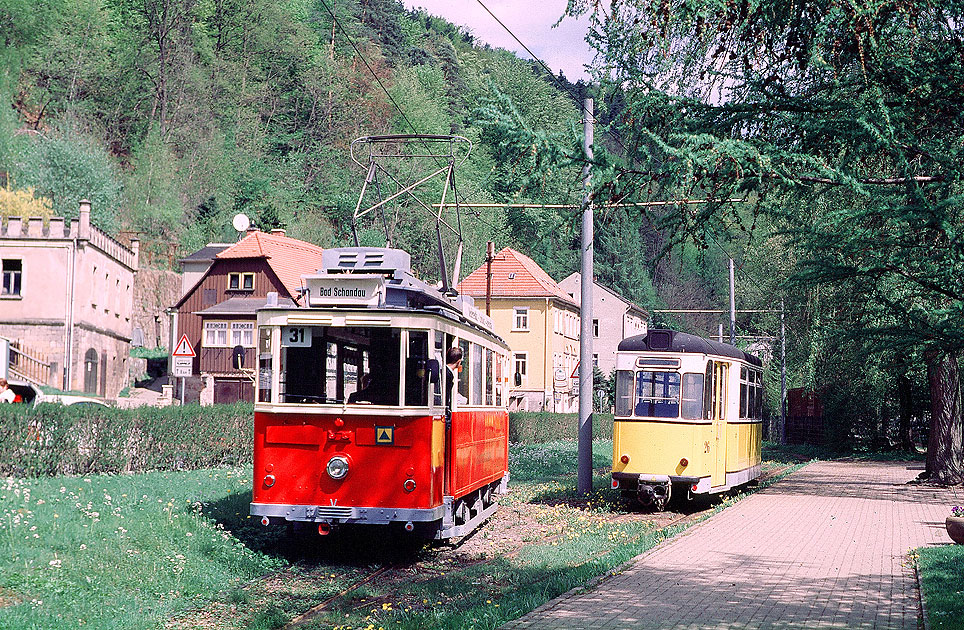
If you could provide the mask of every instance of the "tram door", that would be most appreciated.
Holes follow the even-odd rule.
[[[713,427],[715,434],[715,458],[712,475],[712,486],[724,485],[726,472],[726,454],[727,450],[726,439],[726,421],[725,417],[728,370],[728,365],[721,362],[714,362],[713,378],[712,417]]]

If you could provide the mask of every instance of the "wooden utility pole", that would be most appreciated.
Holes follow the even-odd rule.
[[[592,332],[593,303],[592,298],[594,278],[593,257],[593,212],[590,193],[591,185],[591,171],[589,162],[592,158],[593,130],[593,99],[587,98],[584,102],[583,118],[584,126],[584,146],[587,162],[583,170],[584,191],[581,244],[580,320],[579,387],[579,413],[577,467],[577,491],[581,494],[586,494],[592,491],[592,394],[593,389]]]
[[[486,294],[485,311],[487,316],[491,316],[491,290],[492,268],[492,261],[494,257],[494,243],[488,240],[486,248]]]
[[[736,320],[735,297],[735,276],[734,261],[731,257],[729,260],[729,296],[730,316],[729,339],[729,344],[734,345],[736,334]]]

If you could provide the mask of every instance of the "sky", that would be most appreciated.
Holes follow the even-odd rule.
[[[561,70],[570,81],[589,78],[583,66],[592,60],[591,50],[584,40],[588,22],[586,16],[579,20],[567,18],[556,28],[552,28],[564,11],[567,4],[566,0],[483,0],[484,4],[520,40],[556,74]],[[529,58],[528,54],[498,22],[475,0],[403,0],[406,8],[423,8],[430,14],[442,17],[455,24],[467,27],[476,39],[495,47],[514,51],[520,58]]]

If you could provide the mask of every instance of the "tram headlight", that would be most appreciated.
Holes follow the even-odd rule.
[[[345,478],[349,471],[349,462],[344,456],[333,456],[328,462],[326,468],[327,473],[332,479],[339,480]]]

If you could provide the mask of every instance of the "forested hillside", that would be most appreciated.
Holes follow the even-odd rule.
[[[8,213],[75,217],[78,199],[91,198],[95,223],[121,238],[138,235],[146,264],[163,268],[207,242],[234,239],[230,217],[242,211],[261,229],[284,227],[290,235],[324,246],[349,244],[349,223],[365,173],[349,159],[349,143],[357,137],[385,133],[456,133],[475,143],[470,160],[458,169],[460,196],[467,202],[579,204],[582,194],[579,164],[559,165],[534,177],[536,163],[546,159],[534,145],[514,143],[504,132],[505,115],[555,143],[576,148],[581,142],[579,99],[587,88],[548,75],[536,65],[476,41],[461,28],[421,12],[408,12],[395,0],[292,0],[270,4],[245,0],[0,0],[0,99],[12,106],[0,109],[0,169]],[[599,279],[650,309],[661,303],[650,278],[656,272],[664,301],[678,308],[726,299],[717,255],[708,274],[700,273],[707,261],[699,254],[654,264],[664,240],[640,214],[611,209],[598,215],[596,256]],[[579,211],[567,209],[498,209],[466,212],[462,229],[468,244],[462,268],[466,273],[482,262],[486,240],[524,250],[559,280],[578,268]],[[416,247],[430,224],[400,234],[398,245]]]
[[[737,334],[771,339],[755,349],[770,357],[769,410],[779,414],[779,307],[786,305],[788,385],[818,390],[827,402],[827,436],[832,442],[907,447],[927,437],[929,378],[950,402],[960,433],[958,362],[961,352],[960,162],[950,138],[959,138],[961,7],[931,23],[903,4],[879,0],[852,15],[835,4],[812,9],[820,24],[797,20],[813,3],[768,12],[709,7],[697,0],[631,0],[620,12],[595,14],[591,38],[602,62],[592,86],[573,85],[503,50],[491,49],[457,26],[420,12],[407,12],[397,0],[0,0],[0,102],[0,201],[4,214],[76,216],[78,199],[91,198],[95,223],[122,239],[139,236],[146,265],[164,268],[209,241],[234,240],[230,217],[242,211],[261,229],[283,227],[293,236],[327,247],[352,244],[350,221],[365,174],[349,157],[349,143],[360,136],[391,133],[459,134],[473,141],[473,155],[457,170],[460,197],[470,203],[578,204],[582,196],[580,100],[586,93],[597,98],[595,264],[598,279],[648,309],[726,309],[728,257],[735,259],[737,308],[760,311],[739,316]],[[463,275],[482,262],[487,239],[531,255],[557,280],[579,268],[580,215],[577,209],[496,207],[465,212]],[[423,275],[434,274],[434,261],[421,257],[435,224],[410,211],[393,243],[411,250]],[[701,334],[716,334],[721,317],[656,314],[653,320]],[[708,198],[717,204],[625,205]],[[891,34],[885,40],[864,41],[878,26]],[[570,11],[593,11],[594,3],[572,1]],[[878,51],[875,47],[902,40],[918,44]],[[379,232],[368,229],[360,238],[376,245]],[[931,94],[947,95],[937,108]]]

